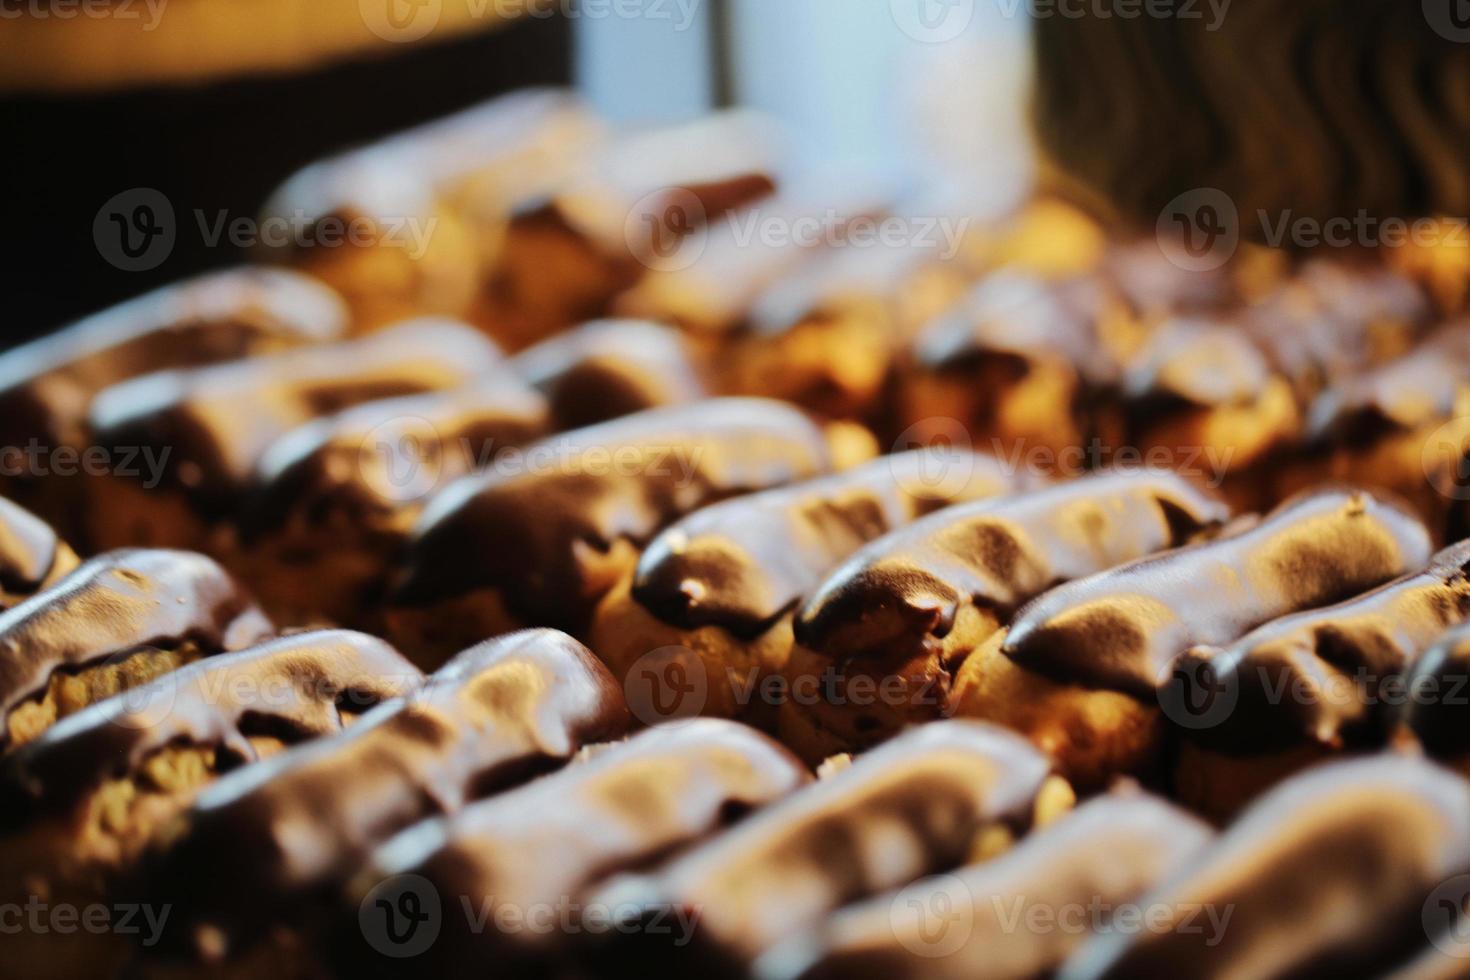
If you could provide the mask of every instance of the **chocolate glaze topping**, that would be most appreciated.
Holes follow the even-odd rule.
[[[1170,400],[1203,407],[1248,403],[1259,395],[1271,376],[1271,364],[1263,352],[1236,325],[1217,320],[1193,317],[1172,319],[1156,328],[1124,375],[1123,390],[1128,398],[1143,401]]]
[[[66,548],[50,526],[30,512],[6,499],[0,497],[0,592],[23,595],[33,593],[50,578]]]
[[[386,838],[417,821],[457,810],[471,800],[514,786],[571,758],[585,744],[617,737],[630,726],[620,687],[589,651],[563,633],[534,629],[487,641],[458,655],[426,681],[414,696],[380,704],[343,733],[298,747],[226,776],[205,790],[185,814],[172,844],[149,855],[142,878],[154,900],[175,902],[176,916],[163,940],[175,951],[190,947],[203,956],[221,952],[209,936],[222,939],[230,951],[292,908],[330,895]]]
[[[89,399],[107,386],[156,370],[206,365],[288,347],[337,339],[347,330],[347,311],[333,291],[309,277],[286,271],[251,268],[210,274],[155,291],[98,313],[57,332],[0,355],[0,436],[6,445],[22,445],[32,436],[79,446],[85,438],[78,425],[85,419]]]
[[[1197,647],[1180,660],[1175,675],[1234,700],[1220,722],[1192,734],[1199,740],[1225,751],[1252,752],[1307,739],[1332,748],[1363,739],[1376,740],[1382,735],[1380,704],[1394,704],[1402,695],[1403,675],[1445,629],[1470,617],[1470,541],[1466,541],[1439,552],[1423,571],[1408,575],[1345,602],[1272,620],[1224,648]]]
[[[611,907],[635,906],[647,913],[676,908],[698,915],[693,941],[679,953],[699,962],[701,975],[721,976],[733,965],[747,965],[775,943],[816,924],[840,906],[962,862],[977,831],[999,824],[1021,831],[1029,826],[1036,796],[1051,768],[1043,755],[1020,736],[979,722],[943,721],[915,728],[854,761],[850,768],[760,812],[722,836],[645,875],[616,881],[597,895]]]
[[[1453,415],[1464,396],[1467,373],[1470,369],[1470,338],[1460,326],[1442,331],[1409,353],[1374,370],[1346,380],[1324,392],[1312,405],[1307,428],[1312,439],[1352,441],[1387,431],[1406,430],[1443,420]]]
[[[818,475],[832,469],[823,430],[793,406],[761,399],[731,398],[653,410],[551,438],[525,450],[521,466],[498,467],[457,480],[430,502],[410,547],[408,574],[397,598],[410,605],[423,605],[486,588],[499,589],[512,612],[529,622],[577,626],[597,599],[581,576],[580,551],[605,552],[621,539],[640,545],[673,520],[713,501]]]
[[[833,476],[730,500],[697,511],[668,528],[650,543],[639,560],[632,596],[663,621],[686,630],[716,624],[748,639],[762,633],[820,583],[823,575],[863,544],[940,507],[1012,492],[1028,482],[1024,474],[1011,473],[994,457],[963,451],[923,449],[879,459]]]
[[[1132,902],[1201,851],[1214,835],[1205,823],[1161,799],[1129,788],[1089,801],[1051,827],[1032,833],[1012,850],[996,858],[917,883],[896,894],[887,894],[836,912],[815,935],[777,948],[761,962],[761,980],[843,980],[919,978],[926,980],[1013,980],[1051,975],[1085,934],[1071,925],[1073,909],[1111,909]],[[1030,916],[1036,908],[1049,913],[1060,928],[1015,928],[1012,915]]]
[[[1005,614],[1052,585],[1180,544],[1202,529],[1223,522],[1229,515],[1224,505],[1174,474],[1137,470],[1087,477],[1023,496],[960,505],[937,512],[864,547],[816,589],[795,620],[796,641],[817,652],[837,656],[889,651],[895,656],[916,653],[930,638],[947,636],[964,604],[993,607]]]
[[[558,429],[579,428],[659,406],[693,402],[709,394],[680,332],[651,320],[597,320],[553,337],[517,354],[509,363],[510,367],[549,398]]]
[[[1065,980],[1153,976],[1233,977],[1376,976],[1425,944],[1425,903],[1437,885],[1470,869],[1470,785],[1435,764],[1410,756],[1384,755],[1316,768],[1272,791],[1231,826],[1217,843],[1141,901],[1159,917],[1158,927],[1097,934],[1077,952],[1060,975]],[[1211,928],[1201,911],[1230,916],[1223,929]]]
[[[314,523],[334,509],[365,516],[392,514],[422,503],[435,489],[467,471],[490,463],[503,450],[524,444],[544,434],[548,426],[546,399],[507,371],[499,371],[484,380],[450,391],[374,401],[300,426],[274,442],[259,462],[255,479],[259,489],[242,520],[248,534],[275,529],[295,516]]]
[[[1057,284],[1015,272],[1004,272],[986,277],[959,306],[927,326],[914,342],[914,356],[921,365],[940,370],[962,370],[981,357],[1014,358],[1021,373],[1035,359],[1058,359],[1091,377],[1109,375],[1112,367],[1101,355],[1093,322],[1104,299],[1098,282],[1080,279]]]
[[[235,364],[151,374],[108,389],[96,398],[89,416],[100,446],[169,448],[165,482],[188,492],[203,511],[228,507],[251,480],[256,464],[274,440],[309,420],[373,400],[456,388],[494,370],[501,360],[498,349],[479,332],[453,321],[429,319],[409,322],[349,343],[292,351]]]
[[[1444,633],[1416,661],[1405,683],[1405,697],[1399,717],[1431,755],[1448,758],[1457,757],[1470,750],[1470,725],[1466,708],[1470,701],[1470,624],[1462,624]]]
[[[1397,357],[1422,334],[1431,312],[1425,294],[1411,281],[1393,270],[1370,264],[1348,264],[1318,260],[1305,262],[1287,282],[1246,311],[1245,328],[1265,347],[1304,395],[1347,382],[1367,369]]]
[[[653,728],[582,763],[444,818],[413,826],[377,850],[368,869],[348,889],[349,930],[358,930],[357,909],[371,888],[397,874],[424,876],[442,896],[469,900],[477,910],[554,908],[613,872],[641,866],[719,831],[752,809],[770,804],[810,781],[809,771],[778,743],[749,727],[719,719],[699,719],[688,724]],[[483,977],[487,972],[514,973],[518,964],[531,973],[568,952],[566,935],[533,931],[471,933],[464,918],[456,916],[441,932],[433,947],[432,973]],[[424,971],[431,966],[421,958],[414,967]]]
[[[1157,686],[1169,677],[1176,660],[1195,644],[1227,644],[1263,622],[1293,612],[1335,602],[1426,563],[1430,554],[1430,536],[1421,522],[1404,510],[1365,491],[1346,488],[1307,493],[1286,501],[1256,525],[1222,538],[1135,561],[1056,588],[1033,601],[1016,615],[1003,649],[1018,664],[1073,682],[1152,697]]]
[[[422,686],[422,674],[387,644],[367,635],[339,629],[295,633],[246,650],[200,660],[124,694],[109,698],[65,718],[0,763],[0,814],[7,823],[18,824],[45,814],[63,814],[108,779],[132,775],[146,758],[166,747],[183,744],[216,747],[240,764],[258,760],[248,736],[261,731],[293,742],[342,730],[341,709],[360,714],[381,701],[410,694]]]
[[[41,693],[54,671],[71,671],[154,648],[174,649],[186,643],[197,644],[205,655],[242,648],[261,641],[273,631],[270,622],[230,575],[208,557],[188,552],[162,550],[118,550],[91,559],[54,586],[0,615],[0,719],[25,700]]]

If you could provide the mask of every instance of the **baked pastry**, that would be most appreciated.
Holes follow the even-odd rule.
[[[506,225],[492,268],[479,290],[470,316],[509,349],[517,350],[579,322],[605,314],[614,297],[639,282],[645,272],[668,263],[685,240],[701,240],[707,224],[771,194],[776,186],[777,150],[769,122],[750,112],[725,112],[670,127],[617,134],[574,158],[568,179],[518,201]]]
[[[276,440],[257,462],[250,494],[240,507],[238,544],[225,550],[227,562],[280,622],[326,622],[380,630],[379,608],[414,523],[431,494],[465,472],[491,465],[501,454],[535,440],[549,429],[547,400],[506,369],[450,391],[372,401],[304,424]]]
[[[1464,708],[1470,701],[1470,626],[1462,624],[1446,631],[1414,662],[1404,681],[1401,699],[1393,714],[1393,723],[1399,736],[1406,735],[1423,748],[1426,753],[1463,774],[1470,774],[1470,727],[1464,724]]]
[[[823,251],[754,297],[740,330],[728,340],[720,357],[724,388],[730,392],[786,399],[822,416],[882,423],[897,354],[918,329],[958,303],[969,288],[970,277],[932,228],[933,219],[893,217],[910,233],[901,243],[883,242]]]
[[[1452,540],[1470,533],[1464,512],[1463,461],[1470,439],[1470,417],[1465,416],[1470,400],[1470,384],[1465,383],[1470,364],[1470,333],[1451,325],[1398,359],[1346,380],[1325,391],[1311,406],[1306,435],[1308,445],[1280,469],[1282,491],[1298,490],[1324,480],[1348,480],[1391,490],[1415,505],[1428,521]]]
[[[523,625],[553,625],[577,633],[586,629],[596,604],[635,565],[639,549],[667,524],[706,503],[831,472],[838,461],[823,429],[794,407],[760,399],[718,399],[692,405],[652,410],[557,436],[527,448],[517,459],[451,483],[429,505],[409,545],[405,577],[386,612],[391,632],[402,648],[430,659],[461,644]]]
[[[153,954],[182,963],[189,970],[229,971],[240,976],[295,975],[326,950],[302,944],[345,882],[383,841],[416,822],[455,811],[473,800],[511,788],[570,760],[584,745],[621,736],[630,722],[619,688],[589,651],[562,633],[538,629],[494,639],[465,651],[430,677],[414,696],[380,704],[343,733],[277,755],[219,780],[201,793],[144,859],[139,883],[143,900],[175,909]]]
[[[657,727],[525,787],[469,806],[452,815],[410,827],[377,849],[366,867],[349,884],[343,904],[342,972],[375,975],[482,977],[491,973],[540,977],[571,968],[580,954],[575,936],[602,931],[614,910],[584,903],[584,896],[610,874],[642,866],[721,832],[749,811],[769,805],[808,783],[809,771],[774,741],[744,726],[718,719]],[[374,898],[392,899],[403,876],[415,876],[414,889],[435,894],[451,910],[429,948],[411,957],[396,958],[397,949],[375,950],[373,940],[384,941],[386,930],[367,931],[358,912]],[[510,915],[526,927],[476,929],[474,922],[508,923]],[[459,916],[457,906],[473,910],[473,915]]]
[[[1301,263],[1286,281],[1244,310],[1246,331],[1271,354],[1275,363],[1291,379],[1300,399],[1312,399],[1327,389],[1407,353],[1427,336],[1434,314],[1427,296],[1413,281],[1391,269],[1365,262],[1341,262],[1316,258]]]
[[[1087,461],[1080,451],[1091,431],[1090,407],[1096,390],[1117,380],[1118,354],[1105,341],[1109,328],[1102,321],[1122,318],[1121,308],[1096,278],[1077,278],[1054,282],[1016,270],[1003,270],[982,279],[959,304],[923,328],[911,345],[897,384],[897,418],[893,424],[922,441],[932,434],[952,437],[948,429],[961,428],[973,446],[1004,458],[1019,458],[1033,468],[1076,475]]]
[[[383,140],[309,165],[284,182],[262,209],[261,227],[297,230],[277,241],[263,236],[262,255],[268,260],[305,270],[336,288],[350,305],[355,330],[366,331],[422,314],[467,317],[499,254],[507,219],[516,202],[548,191],[568,178],[576,160],[604,139],[603,126],[569,93],[548,89],[530,89],[503,96]]]
[[[794,620],[795,646],[785,669],[787,696],[779,711],[781,739],[810,762],[830,754],[873,745],[908,724],[933,720],[949,709],[969,713],[966,703],[951,704],[951,685],[966,659],[977,653],[1023,603],[1051,586],[1183,543],[1226,520],[1229,511],[1213,497],[1171,473],[1140,471],[1096,475],[1027,494],[956,506],[939,511],[862,548],[812,592]]]
[[[887,210],[879,194],[870,188],[856,185],[818,188],[809,185],[787,186],[755,208],[711,222],[705,232],[688,237],[661,255],[636,284],[615,298],[610,309],[614,315],[649,319],[678,325],[698,340],[714,343],[728,336],[744,323],[752,305],[765,290],[800,267],[825,255],[823,246],[835,246],[854,221],[874,218]]]
[[[1253,976],[1381,976],[1425,948],[1439,910],[1428,905],[1439,885],[1470,870],[1470,786],[1441,767],[1412,756],[1383,755],[1316,768],[1282,785],[1255,804],[1211,846],[1139,901],[1151,914],[1148,929],[1113,929],[1093,935],[1058,974],[1065,979],[1183,975],[1206,977]]]
[[[373,400],[457,388],[501,368],[500,352],[477,331],[455,322],[430,319],[410,322],[345,344],[319,347],[229,365],[148,375],[109,389],[95,399],[89,417],[96,441],[102,448],[143,447],[157,451],[162,465],[143,479],[111,474],[89,479],[89,539],[99,547],[145,544],[221,551],[228,543],[229,519],[235,515],[262,456],[276,439],[312,419]]]
[[[128,871],[146,845],[203,788],[225,773],[274,754],[291,744],[334,733],[380,701],[413,693],[423,676],[385,643],[362,634],[330,631],[293,634],[250,649],[201,660],[72,714],[0,763],[0,862],[9,898],[86,907],[111,900],[113,887]],[[119,972],[131,946],[120,932],[61,934],[26,929],[6,945],[11,967],[28,976],[101,976]]]
[[[79,564],[78,556],[56,531],[38,517],[11,501],[0,497],[0,611],[8,609],[54,584]]]
[[[1196,647],[1177,662],[1169,704],[1180,744],[1173,765],[1173,788],[1180,801],[1218,821],[1232,815],[1264,788],[1307,765],[1342,752],[1379,747],[1384,743],[1391,709],[1419,701],[1421,694],[1405,683],[1420,657],[1449,628],[1470,618],[1470,542],[1462,542],[1435,555],[1426,568],[1341,603],[1273,620],[1224,647]]]
[[[1050,817],[1059,798],[1045,758],[1025,741],[1001,729],[968,722],[942,722],[913,731],[854,761],[851,766],[761,811],[723,835],[646,872],[615,879],[588,899],[617,912],[611,944],[600,960],[614,973],[724,977],[746,976],[759,957],[780,942],[815,927],[839,907],[960,864],[983,837],[985,847],[998,847]],[[657,922],[693,922],[687,936],[645,928]]]
[[[948,707],[959,716],[987,719],[1025,733],[1057,760],[1059,771],[1082,787],[1097,787],[1120,773],[1145,772],[1157,762],[1173,667],[1196,644],[1226,645],[1270,619],[1339,601],[1427,563],[1431,536],[1421,522],[1397,504],[1360,490],[1333,488],[1292,498],[1257,522],[1213,540],[1125,564],[1051,589],[1017,613],[1007,632],[981,647],[962,664]]]
[[[0,746],[6,752],[35,739],[51,725],[93,703],[149,681],[194,660],[250,646],[272,634],[272,624],[228,572],[203,555],[165,550],[120,550],[90,559],[54,586],[0,615]]]
[[[647,409],[696,401],[709,395],[702,364],[678,330],[651,321],[610,319],[589,322],[543,341],[515,355],[509,366],[548,398],[556,429],[580,428]]]
[[[901,891],[881,895],[835,912],[809,936],[799,937],[769,953],[760,963],[761,980],[859,980],[863,978],[946,980],[1019,980],[1052,974],[1102,917],[1133,902],[1169,878],[1204,849],[1214,836],[1207,824],[1160,798],[1125,787],[1087,802],[1049,826],[1037,830],[1001,856],[916,882]]]
[[[95,314],[49,335],[0,354],[0,445],[4,452],[1,486],[5,495],[37,512],[75,541],[81,516],[80,476],[97,470],[145,472],[159,461],[142,457],[138,446],[109,457],[91,446],[86,422],[92,398],[106,387],[161,369],[196,367],[338,339],[347,331],[347,313],[338,295],[309,277],[285,271],[235,269],[204,275],[147,294]]]
[[[1236,508],[1251,509],[1272,503],[1260,470],[1273,455],[1297,441],[1302,424],[1292,383],[1246,333],[1225,320],[1174,316],[1156,326],[1123,368],[1117,399],[1097,409],[1096,429],[1105,447],[1136,452],[1142,461],[1187,473],[1219,487]]]
[[[769,724],[783,695],[779,687],[792,644],[791,623],[796,610],[824,576],[865,543],[933,511],[952,504],[1015,492],[1037,482],[1024,473],[1011,473],[996,459],[964,450],[916,450],[875,460],[832,476],[740,497],[699,510],[668,527],[647,545],[633,570],[601,602],[589,631],[589,643],[649,718],[703,714]],[[687,675],[683,687],[664,685],[662,677],[676,671]]]

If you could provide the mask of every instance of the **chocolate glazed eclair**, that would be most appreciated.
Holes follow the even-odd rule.
[[[651,321],[631,319],[608,319],[589,322],[525,349],[509,360],[508,366],[547,397],[556,430],[585,427],[648,409],[696,401],[709,396],[704,367],[680,331]]]
[[[999,857],[914,883],[901,891],[882,895],[835,912],[815,932],[777,947],[759,962],[760,980],[904,980],[1024,980],[1051,975],[1083,940],[1089,927],[1118,907],[1135,901],[1194,858],[1214,836],[1207,824],[1164,800],[1127,785],[1085,803],[1047,827],[1038,830]]]
[[[546,400],[509,371],[500,371],[453,391],[374,401],[293,429],[269,448],[254,471],[255,492],[241,508],[238,545],[227,547],[228,562],[278,620],[285,622],[326,622],[379,631],[382,600],[415,521],[431,493],[454,478],[493,462],[499,454],[543,436],[549,427]]]
[[[615,878],[588,900],[615,911],[616,936],[598,961],[612,972],[636,976],[747,977],[759,956],[780,942],[817,925],[838,907],[957,865],[977,850],[996,850],[1072,803],[1067,786],[1049,777],[1049,762],[1023,739],[996,727],[969,722],[943,722],[921,727],[854,761],[851,766],[756,814],[723,835],[645,873]],[[693,922],[688,934],[650,928],[659,922]]]
[[[640,282],[649,269],[661,269],[684,239],[702,241],[706,225],[763,199],[777,188],[778,144],[770,121],[752,112],[732,111],[657,129],[625,130],[574,158],[569,180],[515,202],[492,266],[478,291],[471,318],[510,349],[519,349],[604,312],[614,297]]]
[[[341,929],[342,973],[359,976],[529,977],[563,975],[579,955],[578,933],[597,933],[610,910],[582,905],[586,892],[611,874],[645,865],[719,832],[749,812],[780,799],[810,781],[809,771],[779,744],[748,727],[722,720],[706,719],[651,729],[558,773],[445,817],[411,827],[376,850],[369,864],[347,887]],[[369,898],[394,898],[403,875],[416,875],[449,911],[432,947],[409,959],[386,956],[366,945],[358,911]],[[507,915],[525,915],[528,928],[476,930],[474,916],[501,923]],[[540,922],[559,922],[559,930],[538,928]]]
[[[1470,534],[1470,518],[1465,511],[1462,475],[1470,442],[1470,336],[1461,326],[1441,331],[1405,355],[1326,390],[1312,403],[1307,426],[1307,446],[1283,465],[1278,480],[1284,492],[1292,492],[1328,479],[1347,480],[1394,491],[1413,504],[1430,524],[1451,540]]]
[[[1049,463],[1046,469],[1064,470],[1062,454],[1084,443],[1090,432],[1089,406],[1095,389],[1116,383],[1122,352],[1116,345],[1108,324],[1125,320],[1118,299],[1095,277],[1082,277],[1055,282],[1007,269],[984,278],[962,301],[921,330],[903,361],[897,386],[898,423],[924,439],[930,427],[952,425],[955,419],[968,429],[973,446],[1002,455],[1015,451]]]
[[[698,511],[665,529],[644,551],[635,569],[601,602],[589,632],[591,646],[630,691],[645,686],[632,672],[680,670],[699,679],[679,689],[672,707],[658,706],[663,717],[698,713],[766,722],[781,698],[767,679],[778,679],[792,648],[791,615],[826,573],[863,544],[944,506],[1013,492],[1040,480],[1008,472],[997,459],[961,450],[923,449],[874,460],[837,475],[730,500]]]
[[[220,551],[262,455],[276,439],[310,420],[373,400],[454,389],[492,372],[503,362],[498,349],[474,329],[450,320],[415,320],[349,343],[290,352],[228,365],[147,375],[106,390],[93,403],[89,419],[98,445],[114,449],[144,447],[169,452],[159,472],[132,477],[115,472],[90,479],[89,535],[94,546],[105,547],[144,544]]]
[[[635,564],[639,549],[664,526],[707,503],[832,472],[844,451],[829,442],[829,433],[795,407],[774,401],[731,398],[653,410],[551,438],[525,449],[519,458],[452,482],[429,503],[409,545],[406,575],[386,613],[390,631],[401,647],[431,660],[457,645],[525,624],[552,625],[578,633],[586,629],[597,603]]]
[[[5,879],[18,884],[15,897],[84,906],[106,900],[147,843],[202,788],[226,772],[274,754],[293,743],[332,734],[380,701],[413,693],[423,681],[421,673],[383,642],[362,634],[326,631],[295,634],[250,649],[199,661],[67,717],[0,762],[0,864]],[[85,931],[75,936],[26,931],[6,945],[10,964],[26,976],[112,975],[127,957],[129,946],[118,932],[102,936]]]
[[[1394,713],[1394,736],[1415,741],[1432,757],[1470,778],[1470,624],[1461,624],[1445,632],[1415,662],[1404,685],[1403,702]]]
[[[355,331],[371,330],[416,315],[466,316],[501,250],[509,208],[517,199],[546,194],[569,178],[574,166],[605,138],[605,128],[573,94],[559,89],[524,88],[312,163],[290,177],[263,205],[261,223],[284,223],[305,232],[286,241],[264,241],[258,256],[312,273],[335,287],[350,304]]]
[[[794,621],[795,645],[785,671],[787,696],[778,713],[781,739],[811,763],[830,754],[872,745],[907,725],[941,717],[958,666],[1008,621],[1016,608],[1051,586],[1185,542],[1229,517],[1226,506],[1176,475],[1154,470],[1096,475],[1025,495],[956,506],[937,512],[860,549],[812,593]]]
[[[948,705],[956,715],[994,720],[1026,734],[1058,760],[1059,770],[1083,787],[1098,787],[1119,773],[1147,772],[1157,760],[1164,733],[1164,711],[1180,713],[1169,684],[1175,662],[1196,644],[1228,644],[1269,619],[1335,602],[1425,564],[1430,554],[1430,535],[1419,520],[1398,506],[1359,489],[1343,488],[1310,493],[1287,501],[1255,524],[1220,538],[1143,559],[1052,589],[1019,611],[1006,634],[999,634],[964,662]]]
[[[491,640],[465,651],[434,674],[414,696],[381,704],[341,734],[285,752],[219,780],[199,795],[142,860],[139,882],[142,899],[174,908],[151,968],[166,976],[174,967],[191,976],[204,967],[217,975],[274,977],[295,975],[321,951],[304,942],[348,877],[390,836],[418,821],[455,811],[471,801],[517,785],[568,761],[586,744],[621,736],[630,722],[619,687],[592,654],[570,637],[552,630],[532,630]]]
[[[1118,400],[1097,408],[1097,427],[1104,447],[1135,447],[1145,460],[1162,454],[1171,467],[1202,472],[1220,480],[1222,492],[1237,509],[1251,509],[1263,503],[1261,466],[1298,436],[1301,424],[1299,408],[1290,381],[1260,346],[1234,324],[1219,318],[1172,317],[1157,326],[1128,362],[1122,373]]]
[[[63,458],[41,458],[45,469],[28,467],[23,453],[33,444],[38,450],[76,453],[73,464],[84,458],[90,442],[86,421],[91,399],[106,387],[158,370],[203,366],[339,339],[348,326],[347,310],[339,297],[330,289],[307,276],[285,271],[243,268],[208,274],[151,292],[95,314],[44,337],[0,354],[0,447],[5,463],[4,493],[40,514],[75,541],[80,541],[80,480],[57,473]],[[131,451],[131,456],[103,461],[111,465],[144,467],[147,462]]]
[[[0,615],[0,751],[10,751],[38,736],[55,722],[109,696],[147,682],[196,659],[257,644],[274,631],[271,623],[234,579],[213,561],[199,554],[162,550],[124,550],[107,553],[86,562],[54,586]]]
[[[1470,785],[1452,773],[1419,757],[1388,754],[1314,768],[1268,793],[1198,857],[1141,900],[1148,928],[1114,929],[1093,937],[1077,951],[1059,975],[1064,980],[1171,976],[1224,977],[1382,976],[1426,946],[1426,932],[1442,912],[1430,905],[1438,886],[1470,869]]]
[[[0,497],[0,611],[8,609],[54,584],[78,566],[79,559],[75,552],[45,521],[11,501]]]
[[[1178,661],[1171,683],[1177,685],[1169,714],[1178,742],[1173,768],[1174,791],[1182,801],[1217,821],[1226,819],[1266,787],[1306,765],[1341,752],[1382,746],[1392,710],[1416,696],[1408,675],[1420,657],[1449,628],[1470,618],[1470,542],[1462,542],[1434,555],[1427,568],[1338,604],[1273,620],[1224,647],[1196,647]]]

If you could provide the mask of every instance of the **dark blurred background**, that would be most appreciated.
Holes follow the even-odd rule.
[[[211,224],[221,211],[233,217],[253,217],[266,196],[286,175],[323,154],[446,113],[515,87],[533,84],[567,84],[571,79],[570,23],[563,17],[526,17],[511,25],[431,44],[401,45],[390,55],[359,58],[300,73],[118,91],[0,96],[0,130],[9,142],[15,182],[9,195],[1,255],[7,305],[0,319],[0,346],[9,346],[100,307],[203,270],[237,262],[240,253],[226,243],[211,249],[194,213],[201,210]],[[158,189],[174,206],[178,233],[169,259],[151,270],[124,271],[105,259],[94,240],[93,225],[99,209],[114,195],[138,187]]]

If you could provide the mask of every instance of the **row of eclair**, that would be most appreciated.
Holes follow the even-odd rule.
[[[948,719],[914,727],[866,753],[812,771],[765,733],[722,719],[681,720],[639,732],[620,684],[588,649],[557,630],[529,630],[474,645],[426,676],[383,641],[345,630],[274,634],[262,612],[207,558],[180,552],[135,551],[104,554],[0,616],[4,648],[32,651],[3,674],[10,724],[0,769],[0,861],[15,907],[105,909],[113,929],[13,931],[6,961],[27,976],[97,975],[126,968],[135,976],[485,975],[666,975],[673,971],[737,977],[1139,977],[1180,970],[1211,976],[1388,972],[1412,978],[1463,975],[1463,905],[1470,883],[1470,783],[1409,749],[1323,765],[1283,781],[1218,832],[1176,804],[1124,783],[1080,803],[1049,755],[1001,726]],[[1408,578],[1354,602],[1406,592]],[[1394,518],[1372,513],[1364,530]],[[37,707],[16,725],[21,701]],[[1307,614],[1351,624],[1352,615]]]

